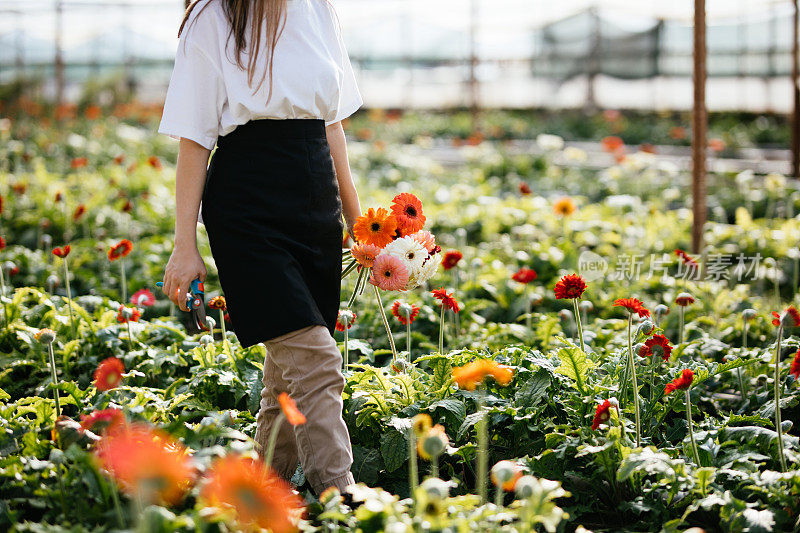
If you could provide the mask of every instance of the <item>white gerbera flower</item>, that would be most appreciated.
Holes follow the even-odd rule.
[[[424,246],[418,241],[408,236],[394,240],[385,246],[382,252],[399,258],[405,263],[412,275],[422,267],[423,262],[428,255],[428,253]]]

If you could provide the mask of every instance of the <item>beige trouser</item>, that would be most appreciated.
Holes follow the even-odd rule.
[[[341,490],[355,481],[350,470],[353,460],[349,433],[342,416],[343,403],[341,395],[346,381],[341,373],[342,357],[334,339],[323,325],[312,325],[281,335],[263,343],[267,349],[262,380],[263,384],[255,438],[257,448],[263,457],[275,421],[281,410],[277,398],[280,392],[288,392],[306,418],[306,424],[292,426],[284,419],[280,426],[271,466],[288,481],[294,473],[299,459],[306,477],[317,495],[330,486],[334,486]]]

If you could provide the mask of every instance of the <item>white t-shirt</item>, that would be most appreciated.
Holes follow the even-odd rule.
[[[158,131],[176,138],[188,138],[209,149],[214,148],[218,136],[228,134],[238,126],[254,119],[323,119],[326,126],[348,117],[360,107],[363,103],[341,33],[341,28],[332,5],[328,0],[287,0],[286,22],[275,46],[272,71],[273,83],[271,100],[267,102],[269,91],[269,71],[260,89],[253,94],[253,89],[268,66],[266,27],[262,33],[262,44],[252,87],[248,86],[246,66],[249,54],[246,46],[241,55],[243,69],[235,62],[233,38],[229,38],[230,28],[221,2],[217,0],[201,0],[193,9],[181,35],[161,121]]]

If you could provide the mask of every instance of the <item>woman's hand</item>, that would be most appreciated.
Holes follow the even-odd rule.
[[[189,291],[191,282],[199,277],[200,282],[205,282],[207,271],[201,256],[196,246],[180,247],[176,246],[173,251],[166,266],[162,290],[182,311],[189,311],[187,304],[187,295]]]

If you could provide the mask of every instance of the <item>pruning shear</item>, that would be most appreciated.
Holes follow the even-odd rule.
[[[206,323],[206,317],[204,301],[204,284],[197,278],[191,282],[190,289],[186,296],[186,302],[189,309],[189,321],[187,329],[192,335],[203,331],[207,331],[208,327]],[[155,286],[163,287],[163,282],[157,282]]]

